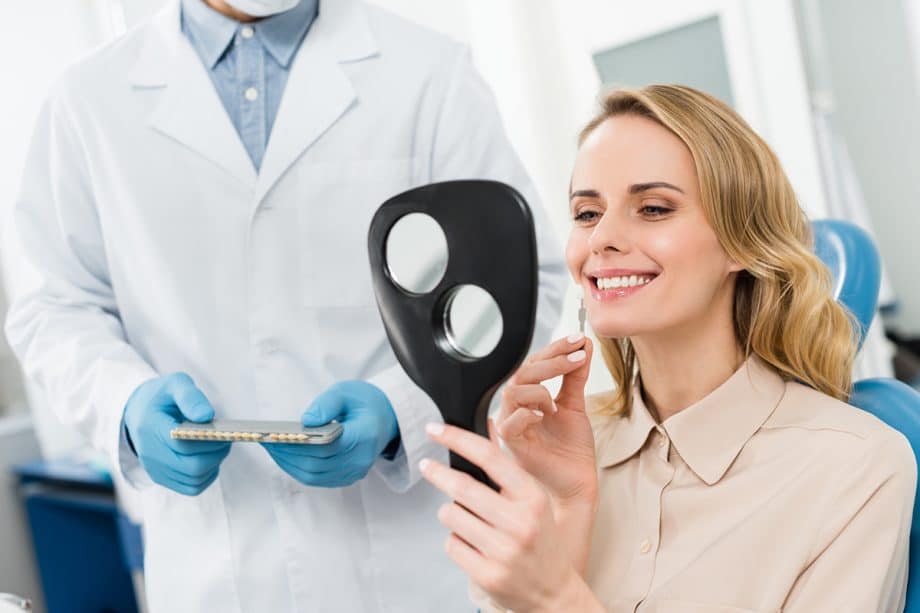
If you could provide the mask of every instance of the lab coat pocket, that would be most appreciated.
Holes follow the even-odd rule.
[[[304,163],[298,170],[304,178],[297,184],[307,186],[299,206],[300,233],[303,239],[301,269],[304,306],[312,308],[335,307],[363,307],[375,305],[367,249],[367,234],[372,217],[383,202],[413,186],[413,164],[410,158]]]

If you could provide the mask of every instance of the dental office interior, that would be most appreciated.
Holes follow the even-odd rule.
[[[920,0],[645,0],[368,0],[405,18],[459,40],[470,48],[475,66],[492,89],[507,135],[534,183],[560,246],[571,227],[567,193],[580,128],[594,113],[600,93],[615,86],[678,82],[709,92],[732,106],[775,150],[810,220],[841,219],[867,232],[882,258],[877,311],[854,367],[854,381],[876,377],[896,379],[920,391],[920,283],[917,278],[920,184],[915,179],[920,155]],[[30,600],[33,611],[145,611],[140,509],[118,474],[66,421],[67,406],[51,406],[25,377],[6,340],[0,343],[0,591]],[[2,311],[34,282],[10,222],[35,121],[49,88],[70,63],[123,35],[174,0],[43,0],[18,4],[0,29],[6,91],[0,102],[2,241]],[[579,298],[570,282],[553,338],[563,337],[577,327]],[[612,384],[601,360],[594,360],[586,392],[607,390]],[[12,598],[0,601],[0,611],[19,610]]]

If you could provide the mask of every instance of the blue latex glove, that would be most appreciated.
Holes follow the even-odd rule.
[[[351,380],[337,383],[317,397],[302,417],[303,425],[309,427],[321,426],[335,420],[343,426],[342,435],[332,443],[325,445],[263,444],[276,463],[287,473],[305,485],[324,487],[344,487],[364,478],[378,457],[399,434],[398,423],[391,404],[384,393],[378,387],[363,381]]]
[[[214,410],[206,397],[186,373],[177,373],[152,379],[138,386],[129,399],[124,412],[124,423],[131,443],[144,469],[154,482],[177,492],[191,496],[200,494],[217,478],[220,464],[230,451],[229,442],[175,440],[170,437],[170,431],[185,419],[203,424],[214,419]]]

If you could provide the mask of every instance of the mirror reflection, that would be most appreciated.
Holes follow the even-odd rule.
[[[464,285],[457,289],[446,305],[445,322],[445,334],[451,346],[464,356],[472,358],[482,358],[488,355],[494,350],[502,336],[503,322],[500,310],[494,298],[482,288],[472,285]]]
[[[446,238],[440,225],[431,217],[423,213],[411,213],[398,220],[391,230],[387,239],[386,250],[387,266],[391,277],[397,285],[407,291],[418,294],[427,293],[436,287],[442,278],[447,266],[448,253]]]

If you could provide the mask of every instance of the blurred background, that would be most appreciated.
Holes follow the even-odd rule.
[[[835,217],[855,222],[874,235],[885,264],[880,311],[857,365],[857,377],[892,376],[920,387],[920,286],[916,274],[920,228],[920,184],[914,178],[920,157],[920,0],[643,0],[373,0],[377,4],[469,44],[479,69],[494,90],[509,135],[535,183],[562,245],[568,235],[567,188],[578,130],[594,111],[599,93],[610,86],[678,81],[710,92],[735,107],[777,152],[808,214],[813,218]],[[5,314],[9,298],[28,288],[32,280],[10,232],[10,209],[18,191],[25,154],[39,106],[52,81],[73,61],[116,38],[161,8],[164,0],[35,0],[17,5],[0,27],[0,72],[7,86],[0,100],[0,257],[3,263],[0,314]],[[32,597],[38,611],[45,608],[34,551],[22,502],[22,478],[12,475],[10,466],[34,459],[93,458],[82,440],[59,423],[38,392],[26,384],[5,340],[0,341],[0,588]],[[557,333],[562,336],[577,328],[577,297],[570,291]],[[592,392],[610,385],[599,359],[589,384]]]

